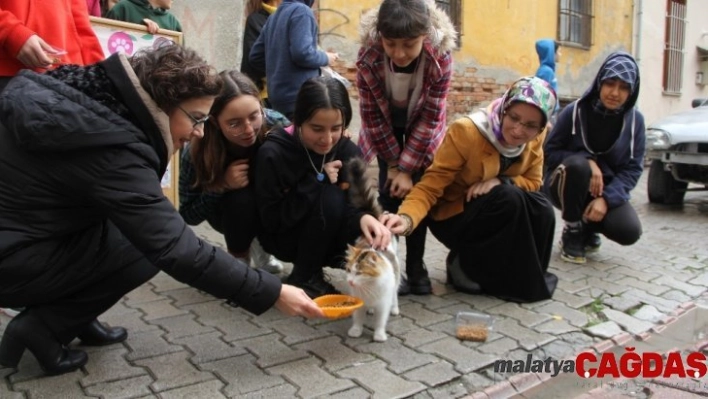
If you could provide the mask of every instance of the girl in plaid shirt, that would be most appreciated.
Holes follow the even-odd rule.
[[[456,32],[447,15],[429,0],[384,0],[379,9],[372,10],[363,15],[360,28],[363,44],[358,54],[357,86],[360,94],[360,111],[362,126],[358,143],[367,161],[371,161],[376,155],[379,164],[380,202],[385,210],[395,212],[403,199],[431,163],[435,152],[443,139],[446,125],[446,108],[445,103],[449,88],[452,70],[451,50],[455,48]],[[406,278],[401,284],[399,294],[427,295],[433,291],[423,259],[427,225],[422,222],[406,240]]]

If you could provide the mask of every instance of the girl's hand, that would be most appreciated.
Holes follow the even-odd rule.
[[[50,56],[55,54],[58,52],[36,34],[29,37],[25,42],[18,53],[17,58],[21,63],[30,68],[47,68],[54,62]]]
[[[475,183],[471,185],[467,191],[466,197],[467,203],[473,199],[486,194],[493,188],[501,183],[501,181],[495,177],[488,180]]]
[[[232,162],[227,168],[224,177],[225,186],[226,190],[235,190],[247,187],[249,183],[248,174],[249,167],[247,159],[243,159]]]
[[[336,62],[339,58],[339,57],[338,53],[328,52],[326,52],[328,59],[328,66],[334,66],[335,60]]]
[[[392,168],[388,168],[387,172],[387,176],[386,180],[384,184],[384,190],[390,190],[393,181],[399,173],[399,171],[396,166]]]
[[[329,179],[332,184],[336,183],[338,179],[338,173],[342,166],[342,160],[335,160],[325,164],[323,170],[326,175]]]
[[[602,197],[598,197],[590,202],[587,206],[582,217],[586,220],[592,222],[599,222],[603,220],[607,212],[608,208],[606,200]]]
[[[146,26],[149,33],[151,34],[155,34],[157,33],[159,29],[159,25],[155,22],[149,18],[145,18],[144,17],[143,22]]]
[[[391,183],[390,195],[394,198],[404,198],[411,190],[413,186],[411,174],[400,170]]]
[[[321,308],[311,299],[307,295],[303,290],[291,285],[283,284],[282,286],[280,295],[275,304],[276,308],[283,313],[290,316],[302,316],[308,318],[321,318],[325,316]]]
[[[363,234],[369,244],[375,249],[383,249],[389,245],[391,238],[391,231],[382,223],[371,215],[365,214],[360,221],[360,226]]]
[[[408,221],[397,214],[385,213],[379,217],[380,223],[383,223],[385,227],[389,229],[393,234],[400,235],[408,229]]]
[[[588,159],[592,174],[591,174],[589,190],[592,196],[596,198],[602,196],[604,187],[602,172],[595,160]]]

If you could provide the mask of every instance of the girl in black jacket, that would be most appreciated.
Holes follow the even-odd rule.
[[[346,248],[346,244],[352,242],[362,233],[374,247],[386,247],[390,240],[390,231],[374,217],[351,205],[346,194],[346,177],[339,174],[343,164],[351,158],[362,156],[357,146],[342,134],[352,119],[352,111],[347,91],[341,82],[329,77],[318,77],[307,80],[298,93],[292,129],[277,129],[268,135],[257,156],[255,185],[263,231],[259,238],[264,248],[280,259],[293,262],[294,268],[287,282],[304,289],[309,296],[314,297],[337,291],[324,279],[323,266],[337,265]]]
[[[130,291],[152,278],[160,269],[180,281],[260,315],[274,305],[287,314],[320,317],[322,312],[300,289],[282,284],[276,276],[251,268],[196,236],[164,195],[160,183],[172,153],[195,137],[202,137],[212,103],[222,87],[222,79],[194,52],[176,45],[138,54],[129,59],[117,53],[101,63],[84,67],[67,64],[45,74],[23,71],[14,78],[0,97],[0,207],[0,307],[26,307],[7,326],[0,342],[0,366],[16,367],[25,349],[29,349],[47,374],[59,374],[78,369],[87,363],[86,352],[65,347],[77,336],[84,345],[106,345],[126,340],[127,332],[122,328],[106,328],[96,319]]]

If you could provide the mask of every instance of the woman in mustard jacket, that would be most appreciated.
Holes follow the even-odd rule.
[[[555,107],[556,95],[545,81],[533,76],[516,80],[502,97],[492,102],[488,108],[460,119],[451,124],[432,164],[407,196],[396,214],[384,214],[380,220],[396,234],[407,235],[427,217],[434,236],[451,250],[447,260],[448,281],[461,291],[488,294],[518,302],[530,302],[551,298],[558,279],[547,271],[549,263],[555,224],[554,209],[539,190],[542,184],[543,153],[542,146],[548,120]]]

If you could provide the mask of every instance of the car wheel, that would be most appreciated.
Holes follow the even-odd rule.
[[[676,180],[670,171],[665,171],[663,163],[659,160],[652,160],[650,167],[648,181],[648,196],[650,202],[669,205],[674,204],[682,204],[688,183]]]

